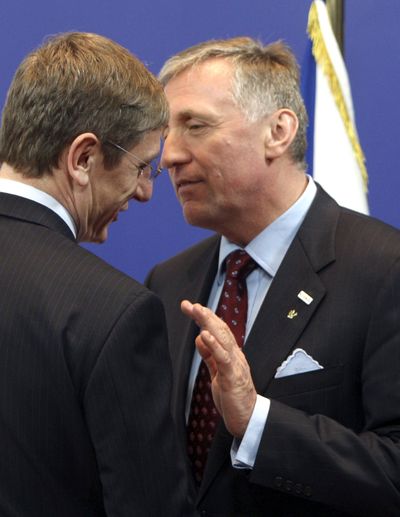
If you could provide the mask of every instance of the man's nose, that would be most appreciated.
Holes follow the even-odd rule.
[[[151,181],[143,177],[139,177],[138,184],[136,189],[132,196],[132,198],[140,202],[146,202],[150,200],[152,196],[153,190],[153,181]]]
[[[190,152],[187,144],[182,136],[179,136],[178,132],[170,131],[168,135],[164,140],[161,158],[161,165],[163,168],[172,169],[176,166],[184,163],[190,161]]]

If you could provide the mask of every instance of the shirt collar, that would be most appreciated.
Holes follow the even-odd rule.
[[[305,190],[298,200],[286,211],[269,225],[259,234],[244,248],[248,253],[267,274],[274,277],[293,239],[300,227],[313,201],[317,191],[317,188],[311,176],[307,176],[308,180],[308,184]],[[220,244],[218,268],[218,276],[223,274],[222,267],[227,255],[240,247],[229,241],[226,237],[222,236]]]
[[[72,217],[65,207],[59,203],[56,199],[43,191],[36,188],[30,185],[17,181],[4,178],[0,178],[0,192],[19,196],[36,202],[45,206],[55,212],[68,226],[76,239],[77,232],[75,223]]]

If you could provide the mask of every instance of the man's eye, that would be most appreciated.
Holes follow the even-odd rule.
[[[188,127],[189,130],[197,130],[204,129],[204,124],[189,124]]]
[[[146,170],[148,166],[147,164],[143,164],[141,165],[137,168],[138,172],[138,176],[143,175]]]

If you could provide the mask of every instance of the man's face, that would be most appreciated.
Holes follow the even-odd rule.
[[[232,65],[223,59],[211,59],[192,69],[184,71],[168,82],[165,89],[170,108],[170,121],[166,130],[162,161],[163,166],[167,167],[178,198],[183,208],[184,217],[189,224],[214,230],[235,240],[235,228],[249,223],[255,212],[266,180],[263,128],[262,122],[248,122],[244,114],[233,100],[231,91],[232,77]]]
[[[103,242],[107,239],[109,225],[117,220],[119,212],[128,210],[128,202],[132,199],[142,202],[148,201],[152,194],[152,182],[141,175],[138,179],[138,166],[148,163],[157,156],[160,150],[160,140],[161,130],[155,130],[146,134],[139,144],[127,150],[140,159],[136,160],[124,152],[120,162],[116,167],[107,170],[103,167],[98,167],[94,172],[91,182],[90,194],[91,198],[90,205],[87,216],[87,222],[85,235],[79,239],[93,242]]]

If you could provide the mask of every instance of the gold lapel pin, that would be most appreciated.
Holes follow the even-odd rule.
[[[299,314],[295,311],[297,310],[292,309],[288,312],[287,317],[287,318],[292,319],[293,319]]]

